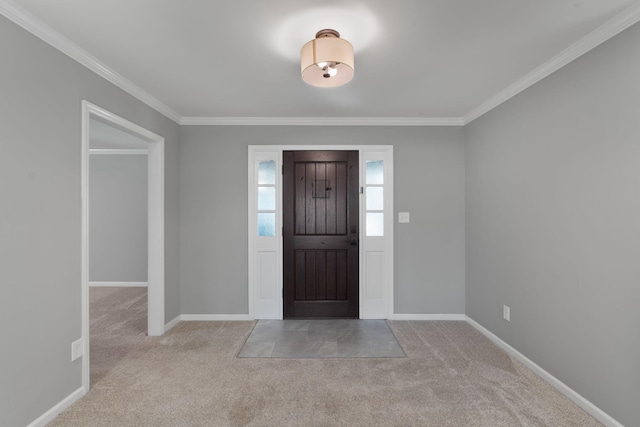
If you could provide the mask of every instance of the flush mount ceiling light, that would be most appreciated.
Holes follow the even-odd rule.
[[[336,31],[331,29],[325,29],[317,32],[315,39],[308,42],[302,47],[300,56],[302,77],[305,82],[313,86],[326,88],[339,86],[348,82],[353,78],[354,72],[354,61],[353,46],[347,41],[340,38],[340,34]]]

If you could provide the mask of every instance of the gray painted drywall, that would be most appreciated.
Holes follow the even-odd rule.
[[[3,349],[0,354],[0,426],[21,426],[29,424],[81,386],[81,359],[70,362],[70,344],[81,337],[81,203],[80,197],[81,101],[85,99],[166,138],[165,157],[165,288],[166,315],[167,321],[179,315],[178,258],[178,125],[6,19],[0,16],[0,52],[2,59],[0,70],[0,285],[0,333]]]
[[[463,132],[461,128],[317,127],[232,127],[183,126],[181,138],[180,174],[180,251],[181,313],[186,314],[244,314],[248,313],[247,274],[247,161],[248,145],[334,145],[343,144],[364,145],[388,144],[394,146],[395,192],[395,210],[411,212],[411,224],[395,224],[395,313],[464,313],[464,153]]]
[[[466,173],[467,314],[623,424],[637,426],[640,419],[638,396],[640,388],[640,261],[640,24],[629,29],[467,126]],[[511,307],[511,322],[502,321],[502,304]]]
[[[102,120],[91,117],[90,120],[90,149],[97,149],[145,149],[149,149],[149,143],[138,136],[107,123]]]
[[[148,230],[148,198],[147,155],[94,154],[90,156],[89,221],[89,259],[90,263],[89,274],[89,282],[147,282],[148,254],[147,248]]]

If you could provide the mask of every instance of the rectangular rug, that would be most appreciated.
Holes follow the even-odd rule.
[[[405,354],[385,320],[332,319],[330,320],[262,320],[258,321],[237,357],[242,358],[392,358],[405,357]]]

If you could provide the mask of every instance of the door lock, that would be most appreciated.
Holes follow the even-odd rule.
[[[357,246],[358,244],[358,239],[356,238],[350,238],[352,239],[345,240],[345,242],[350,244],[350,246]]]

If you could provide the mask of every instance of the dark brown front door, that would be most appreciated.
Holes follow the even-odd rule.
[[[284,249],[284,318],[359,318],[358,251],[359,218],[358,211],[358,151],[284,151],[283,194],[284,202],[283,225]]]

